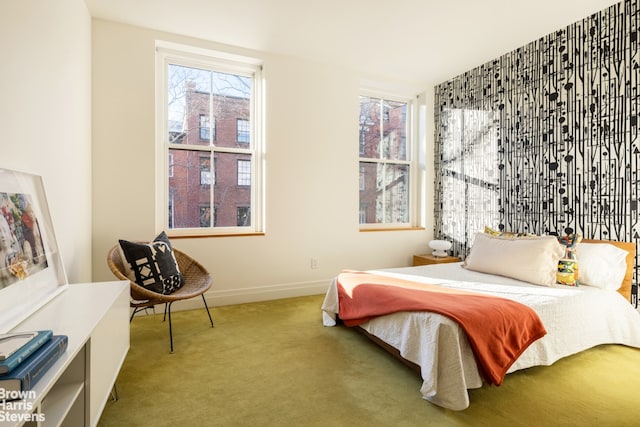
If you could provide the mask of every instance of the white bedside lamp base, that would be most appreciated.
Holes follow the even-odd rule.
[[[429,247],[433,250],[432,255],[435,257],[444,257],[448,256],[448,250],[452,247],[452,243],[448,241],[442,240],[433,240],[429,242]]]

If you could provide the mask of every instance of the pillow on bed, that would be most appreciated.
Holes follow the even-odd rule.
[[[484,226],[484,233],[488,234],[492,236],[513,237],[527,237],[536,236],[535,234],[529,233],[510,232],[506,231],[502,231],[496,230],[488,226]]]
[[[626,259],[628,252],[610,244],[604,243],[580,243],[577,248],[576,253],[577,260],[580,266],[580,283],[586,285],[592,286],[604,289],[615,290],[620,289],[627,270]]]
[[[508,277],[538,285],[547,286],[553,286],[556,282],[556,275],[558,268],[558,262],[565,253],[563,247],[554,236],[509,237],[493,236],[483,233],[477,233],[469,255],[463,264],[465,268],[475,271]]]
[[[577,244],[582,240],[582,236],[578,234],[568,234],[570,235],[558,236],[557,238],[559,243],[563,245],[565,252],[564,256],[559,261],[556,279],[557,283],[570,286],[578,286],[579,282],[579,264],[575,256]]]

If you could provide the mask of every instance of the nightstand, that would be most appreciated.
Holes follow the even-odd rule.
[[[440,257],[436,257],[430,254],[426,254],[422,255],[413,255],[413,266],[426,265],[446,263],[452,263],[459,262],[462,260],[458,257],[452,256]]]

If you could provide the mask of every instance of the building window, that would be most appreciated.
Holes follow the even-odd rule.
[[[199,136],[201,141],[209,141],[210,138],[215,140],[215,119],[213,122],[214,126],[211,128],[211,119],[208,115],[200,114],[199,126],[200,134]]]
[[[237,141],[240,143],[250,143],[250,121],[243,119],[237,119]]]
[[[200,216],[200,227],[210,227],[211,225],[211,211],[209,206],[208,205],[207,205],[200,206],[199,214]]]
[[[262,232],[263,195],[260,169],[265,163],[261,161],[263,150],[259,124],[262,120],[261,101],[261,67],[258,60],[162,42],[157,42],[156,54],[158,82],[157,86],[158,148],[157,207],[158,228],[166,229],[169,235],[205,235]],[[243,206],[242,222],[240,212],[236,206]]]
[[[238,160],[237,165],[237,182],[238,186],[251,186],[251,160]]]
[[[250,224],[250,208],[247,206],[237,207],[237,224],[239,227],[244,226],[246,226]]]
[[[362,224],[366,224],[367,222],[367,206],[361,204],[359,210],[359,223]]]
[[[207,155],[206,157],[200,157],[200,185],[204,185],[208,186],[211,185],[211,176],[210,159]]]
[[[359,222],[368,226],[384,225],[412,226],[411,189],[413,161],[411,155],[411,124],[409,118],[413,105],[411,100],[391,99],[362,95],[360,99],[359,132],[360,207]]]

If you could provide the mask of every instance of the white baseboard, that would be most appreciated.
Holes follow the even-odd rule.
[[[209,308],[220,306],[246,303],[313,295],[325,294],[331,282],[331,278],[326,280],[294,283],[250,288],[245,288],[229,290],[219,290],[211,289],[204,295]],[[172,311],[198,309],[203,307],[202,299],[198,297],[187,300],[177,301],[172,305]],[[154,314],[151,310],[143,311],[135,315]],[[162,307],[158,307],[157,313],[162,313]]]

